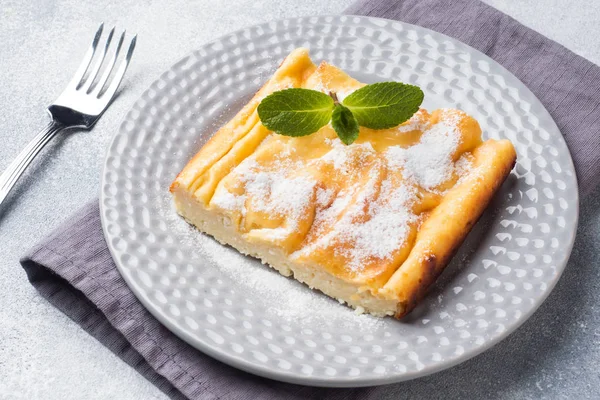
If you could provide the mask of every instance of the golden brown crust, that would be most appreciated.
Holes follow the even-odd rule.
[[[472,171],[457,185],[446,193],[442,201],[421,226],[414,246],[408,258],[384,286],[381,293],[388,297],[395,297],[403,305],[402,310],[396,314],[396,318],[400,318],[412,310],[425,294],[449,262],[485,209],[514,166],[516,159],[516,155],[513,145],[507,140],[500,141],[488,140],[473,151],[474,163]]]

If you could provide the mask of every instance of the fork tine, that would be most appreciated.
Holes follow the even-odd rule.
[[[93,84],[96,78],[101,67],[105,57],[107,53],[115,30],[114,26],[109,33],[102,53],[94,64],[93,68],[88,76],[82,84],[80,88],[86,92],[86,93],[90,93]]]
[[[115,65],[126,34],[125,30],[120,37],[119,41],[110,61],[108,63],[104,72],[102,76],[98,81],[93,91],[93,92],[96,97],[100,97],[100,92],[104,87]]]
[[[96,51],[99,40],[103,31],[104,23],[102,23],[95,34],[93,41],[90,47],[89,47],[83,60],[76,72],[69,85],[76,87],[75,88],[79,87],[83,77],[88,69],[94,55]]]
[[[119,68],[114,77],[103,94],[102,94],[101,98],[107,97],[107,101],[110,101],[116,92],[123,78],[128,66],[135,48],[137,38],[136,34],[132,39],[129,46],[125,59],[121,62]]]

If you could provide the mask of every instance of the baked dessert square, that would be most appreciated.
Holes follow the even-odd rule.
[[[507,140],[481,140],[481,128],[475,119],[456,109],[420,110],[404,123],[394,128],[377,130],[361,127],[358,139],[351,145],[342,144],[330,124],[309,136],[291,137],[275,134],[262,125],[257,113],[258,104],[270,93],[287,88],[303,88],[336,93],[340,100],[365,85],[328,63],[313,64],[306,49],[297,49],[286,58],[271,78],[232,120],[219,129],[182,170],[170,187],[178,213],[201,231],[245,254],[258,258],[276,270],[355,308],[379,316],[403,317],[414,307],[447,264],[514,166],[516,155],[513,145]]]

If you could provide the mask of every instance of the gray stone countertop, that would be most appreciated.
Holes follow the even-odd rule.
[[[99,22],[103,21],[139,33],[140,40],[121,94],[92,131],[71,134],[53,142],[33,164],[12,194],[0,218],[0,399],[165,399],[165,395],[37,294],[28,281],[18,262],[19,257],[79,207],[98,195],[101,166],[107,144],[125,113],[146,87],[174,62],[206,42],[240,27],[287,17],[341,13],[351,2],[347,0],[279,0],[144,1],[76,0],[56,0],[36,1],[1,0],[0,9],[0,172],[48,120],[43,110],[58,94],[75,70]],[[600,229],[600,189],[582,202],[577,239],[568,267],[556,287],[542,306],[523,326],[494,348],[456,367],[418,380],[390,386],[390,398],[594,399],[600,398]],[[596,63],[600,63],[600,3],[587,0],[485,0],[490,4]]]

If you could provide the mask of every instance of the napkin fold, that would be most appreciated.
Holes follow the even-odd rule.
[[[112,351],[172,398],[212,400],[223,399],[359,399],[380,398],[384,393],[391,398],[402,393],[401,385],[356,389],[325,389],[286,384],[255,376],[228,366],[205,355],[183,342],[164,327],[146,310],[129,289],[117,270],[107,247],[101,227],[97,200],[87,205],[22,258],[21,263],[30,281],[44,297]],[[432,29],[456,38],[489,55],[517,76],[536,94],[552,115],[565,137],[574,159],[582,194],[589,193],[600,181],[600,68],[556,43],[478,0],[407,0],[395,2],[384,0],[365,0],[356,3],[345,12],[400,20]]]

